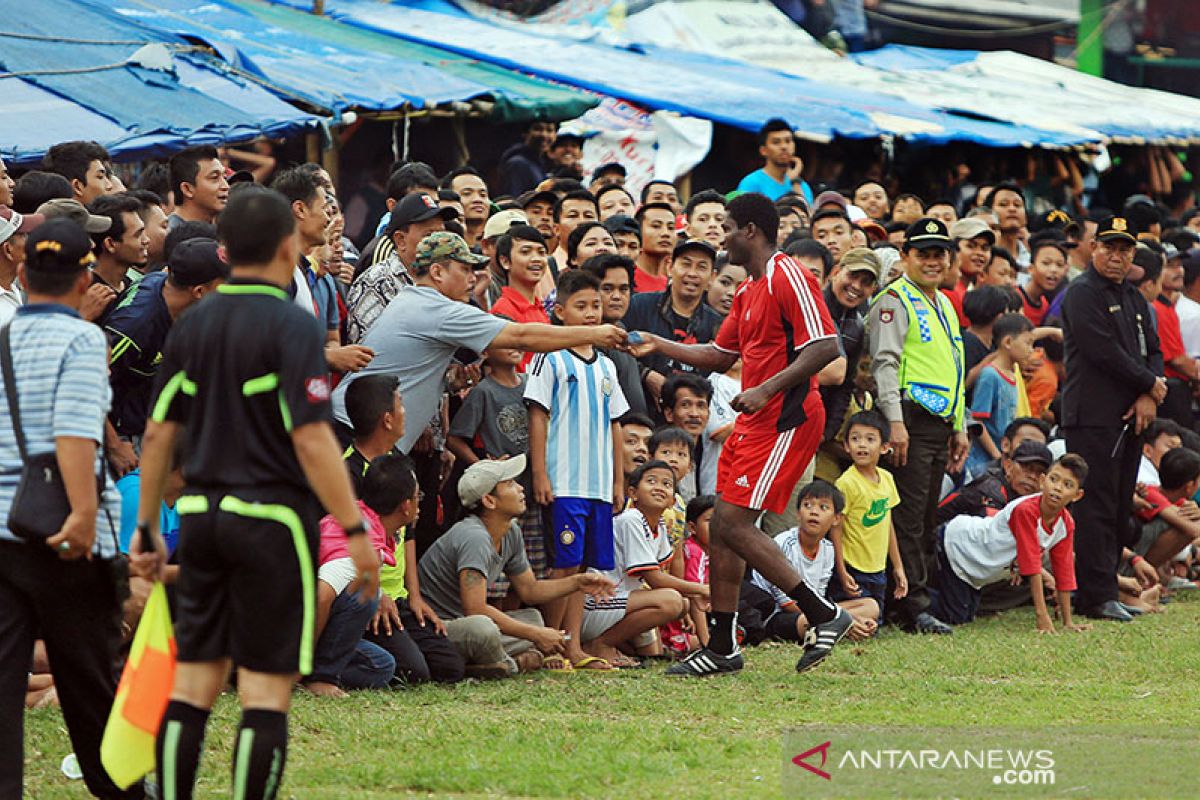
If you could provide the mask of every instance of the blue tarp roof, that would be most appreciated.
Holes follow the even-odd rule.
[[[165,154],[189,144],[244,140],[258,136],[286,136],[317,123],[317,119],[278,99],[254,83],[224,72],[220,63],[200,53],[188,52],[182,39],[167,37],[116,17],[105,10],[79,0],[55,0],[51,3],[23,2],[0,0],[0,6],[13,5],[0,36],[0,98],[7,113],[18,103],[38,109],[35,115],[8,113],[0,116],[0,152],[15,162],[37,159],[53,142],[81,138],[100,140],[114,156],[131,158]],[[152,69],[126,63],[144,44],[165,43],[173,56],[169,69]]]
[[[486,94],[490,87],[419,62],[371,50],[353,49],[264,21],[237,7],[219,2],[198,3],[193,0],[106,0],[115,13],[169,33],[196,38],[212,46],[229,63],[265,80],[276,93],[337,114],[351,107],[371,111],[390,111],[408,106],[426,108],[453,101],[466,100]]]
[[[894,134],[909,140],[932,143],[964,139],[994,146],[1077,143],[1081,137],[1034,128],[967,118],[884,94],[824,85],[815,81],[749,64],[701,54],[646,47],[631,49],[543,36],[536,31],[496,25],[465,17],[433,13],[409,7],[356,0],[327,0],[326,13],[340,21],[441,48],[506,67],[636,102],[651,108],[673,111],[755,131],[770,117],[784,117],[798,132],[816,138],[846,137],[859,138]],[[305,0],[269,0],[280,5],[307,7]]]

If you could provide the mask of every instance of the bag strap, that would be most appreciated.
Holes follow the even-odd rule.
[[[12,425],[21,457],[23,462],[28,462],[25,437],[21,423],[14,372],[10,338],[11,322],[0,328],[0,365],[2,369],[8,406],[10,412]]]

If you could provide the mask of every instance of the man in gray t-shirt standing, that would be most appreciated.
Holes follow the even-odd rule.
[[[564,632],[545,627],[539,610],[531,607],[506,613],[487,603],[487,587],[503,573],[523,603],[533,607],[581,591],[597,597],[611,596],[614,586],[605,576],[586,572],[555,580],[536,580],[525,556],[523,539],[517,520],[525,510],[525,492],[517,479],[525,471],[526,459],[524,455],[502,461],[483,460],[467,468],[458,485],[459,498],[471,515],[453,526],[424,553],[418,567],[422,595],[444,621],[447,634],[466,660],[468,673],[481,677],[496,677],[539,668],[545,656],[562,660]]]
[[[467,304],[474,284],[474,267],[488,259],[472,254],[464,240],[456,234],[443,231],[430,234],[418,245],[411,269],[416,285],[402,289],[368,331],[361,343],[376,354],[366,368],[345,378],[332,395],[335,418],[349,425],[344,403],[346,390],[353,381],[368,375],[383,373],[397,375],[406,417],[413,422],[396,446],[407,455],[424,430],[424,424],[434,416],[442,397],[444,377],[454,355],[462,347],[479,353],[488,347],[515,348],[527,352],[549,352],[582,345],[613,348],[625,342],[626,332],[617,326],[554,326],[537,323],[512,323]]]

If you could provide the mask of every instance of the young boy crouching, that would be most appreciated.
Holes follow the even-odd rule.
[[[1010,579],[1014,561],[1019,576],[1028,578],[1039,631],[1053,633],[1055,628],[1046,604],[1043,574],[1043,556],[1048,551],[1064,629],[1077,631],[1089,629],[1090,625],[1073,624],[1071,616],[1071,594],[1076,588],[1073,545],[1074,521],[1067,507],[1082,497],[1088,466],[1079,455],[1068,453],[1057,460],[1041,480],[1041,492],[1014,500],[993,517],[957,516],[938,533],[937,550],[939,572],[931,597],[930,613],[952,625],[973,621],[978,610],[981,589],[986,585]]]
[[[581,634],[585,652],[616,665],[634,666],[632,662],[621,655],[619,648],[628,643],[638,646],[643,635],[670,621],[683,617],[688,611],[687,597],[693,598],[702,607],[707,607],[709,594],[707,585],[674,577],[663,569],[674,553],[662,514],[675,503],[675,474],[664,461],[650,461],[629,475],[628,492],[633,506],[613,519],[615,569],[602,573],[618,585],[611,599],[585,599]]]
[[[817,480],[802,488],[798,496],[798,526],[777,535],[774,540],[792,565],[818,595],[825,596],[835,567],[834,547],[827,535],[841,521],[845,501],[841,492],[827,481]],[[808,621],[787,594],[754,570],[749,581],[743,584],[741,603],[756,608],[763,619],[765,637],[801,643],[808,628]],[[867,639],[877,631],[877,620],[881,610],[877,601],[870,596],[841,600],[838,605],[850,612],[855,621],[848,635],[855,640]]]

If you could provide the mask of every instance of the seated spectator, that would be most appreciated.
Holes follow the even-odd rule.
[[[415,541],[405,533],[419,515],[420,493],[411,459],[395,453],[389,453],[372,460],[361,490],[364,502],[392,510],[378,513],[387,536],[386,544],[396,564],[381,567],[379,607],[366,632],[365,640],[386,650],[395,661],[394,675],[388,677],[392,682],[410,686],[427,682],[454,683],[464,679],[465,661],[447,636],[444,624],[423,598],[419,581]]]
[[[1047,426],[1039,420],[1019,418],[1012,422],[1001,441],[1001,456],[998,469],[987,469],[961,489],[945,497],[937,508],[937,524],[943,524],[960,515],[979,516],[993,516],[1013,500],[1039,491],[1041,479],[1054,459],[1045,444]],[[1019,439],[1014,447],[1013,442],[1019,433],[1029,431],[1030,438]]]
[[[376,458],[390,452],[405,432],[405,414],[396,376],[387,374],[363,376],[349,387],[346,394],[346,409],[353,431],[353,439],[342,455],[357,495],[361,496],[364,478],[370,464]]]
[[[825,481],[817,480],[801,488],[798,501],[798,527],[778,534],[774,540],[794,567],[816,593],[826,596],[835,566],[834,546],[828,537],[836,525],[843,520],[844,499],[840,491]],[[809,627],[807,619],[790,597],[754,570],[749,579],[743,583],[739,603],[739,617],[747,627],[747,641],[753,643],[768,638],[801,643]],[[875,634],[881,610],[879,605],[871,596],[844,600],[837,603],[853,615],[854,623],[849,635],[857,641]]]
[[[691,239],[701,239],[706,241],[717,251],[723,249],[725,234],[723,226],[726,203],[725,198],[716,191],[709,189],[695,193],[689,200],[684,211],[687,221],[686,238]]]
[[[1132,547],[1135,554],[1129,567],[1134,567],[1139,558],[1143,558],[1159,571],[1161,581],[1167,588],[1183,588],[1179,583],[1172,587],[1170,579],[1174,574],[1170,568],[1173,560],[1186,560],[1191,554],[1192,547],[1200,543],[1200,510],[1193,499],[1200,490],[1200,455],[1182,446],[1168,451],[1161,456],[1158,472],[1159,485],[1139,485],[1138,498],[1135,502],[1135,513],[1141,524],[1139,539]]]
[[[712,494],[704,494],[692,499],[688,504],[686,511],[687,519],[687,534],[684,544],[684,580],[702,584],[709,584],[709,554],[710,526],[714,511],[716,496]],[[689,610],[693,630],[701,647],[707,646],[708,640],[707,612],[693,604]]]
[[[582,592],[602,598],[610,596],[615,588],[608,579],[594,572],[579,572],[555,580],[537,580],[530,569],[517,519],[526,511],[525,494],[517,479],[526,469],[526,457],[519,456],[502,461],[481,460],[467,469],[458,484],[459,499],[470,514],[435,541],[419,561],[419,577],[422,593],[436,614],[443,620],[447,634],[467,662],[467,674],[479,677],[498,677],[537,670],[549,656],[560,669],[569,669],[561,655],[566,645],[564,632],[544,626],[541,612],[531,607],[505,613],[487,603],[487,586],[504,573],[522,602],[532,607]]]
[[[673,554],[662,513],[674,503],[674,473],[665,462],[651,461],[631,474],[627,489],[632,506],[614,519],[614,569],[600,572],[617,585],[611,598],[585,600],[581,633],[584,651],[617,667],[638,665],[623,656],[618,648],[644,648],[654,643],[653,632],[658,626],[680,619],[689,611],[685,597],[696,598],[701,606],[707,606],[709,590],[706,584],[678,579],[663,571]]]
[[[1071,594],[1076,588],[1073,543],[1075,523],[1067,506],[1082,497],[1088,467],[1080,456],[1068,453],[1055,462],[1042,480],[1040,493],[1013,501],[994,517],[986,518],[963,516],[955,518],[939,530],[937,542],[938,574],[931,592],[931,614],[954,624],[963,624],[974,620],[978,607],[980,590],[989,584],[1008,580],[1015,574],[1028,578],[1039,632],[1055,632],[1054,625],[1046,606],[1043,556],[1049,553],[1063,629],[1077,631],[1089,629],[1090,625],[1074,625],[1071,616]]]
[[[878,411],[858,412],[849,419],[844,442],[845,449],[853,463],[837,480],[836,485],[843,498],[844,508],[839,525],[835,526],[831,538],[835,555],[837,582],[828,594],[836,601],[871,598],[881,616],[885,608],[888,582],[887,565],[891,562],[895,598],[901,600],[907,593],[907,580],[890,511],[901,503],[892,474],[878,465],[891,429],[888,422]]]
[[[1156,419],[1142,432],[1142,453],[1137,478],[1137,483],[1152,486],[1160,486],[1159,467],[1164,454],[1182,446],[1182,432],[1177,423],[1168,419]]]
[[[528,412],[524,400],[527,378],[525,374],[517,371],[523,355],[522,351],[510,348],[490,348],[483,353],[488,375],[470,391],[452,420],[448,431],[447,446],[464,469],[484,458],[498,459],[522,455],[528,452],[529,442]],[[533,497],[531,475],[526,471],[519,478],[527,499],[527,507],[520,519],[526,554],[535,578],[546,578],[550,567],[546,549],[542,507],[528,500]]]
[[[365,597],[349,588],[358,574],[348,551],[345,533],[333,515],[327,515],[320,522],[320,547],[318,553],[317,610],[312,672],[303,679],[303,685],[313,694],[343,698],[345,689],[380,689],[386,687],[396,671],[396,661],[391,654],[375,643],[365,640],[364,634],[379,605],[379,597]],[[396,560],[391,538],[395,530],[415,518],[412,494],[397,506],[393,506],[397,497],[395,475],[401,469],[392,470],[383,456],[374,462],[379,469],[368,469],[363,479],[362,499],[356,501],[372,544],[384,565],[395,566]]]

